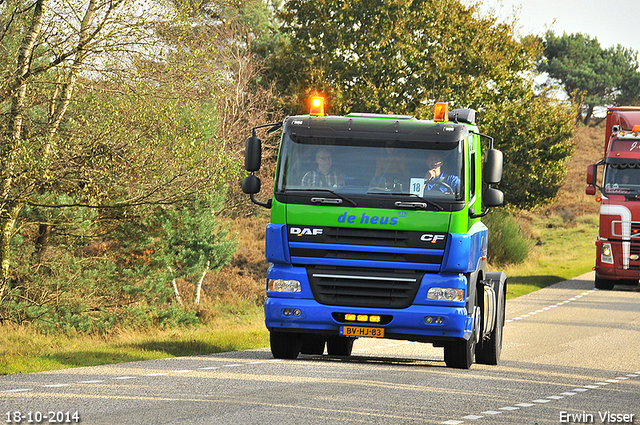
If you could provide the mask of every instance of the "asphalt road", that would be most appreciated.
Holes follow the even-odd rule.
[[[275,361],[266,349],[206,356],[187,357],[40,373],[0,377],[0,420],[4,423],[18,423],[17,416],[24,416],[20,423],[75,423],[78,416],[82,424],[359,424],[481,424],[640,423],[640,288],[617,287],[612,291],[595,291],[591,273],[508,302],[501,364],[497,366],[473,365],[470,370],[449,369],[444,366],[442,350],[423,344],[383,339],[361,339],[356,341],[352,357],[302,356],[296,361]]]

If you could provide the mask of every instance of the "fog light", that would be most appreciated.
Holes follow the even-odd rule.
[[[296,308],[296,309],[292,310],[294,311],[292,312],[294,317],[300,317],[301,313],[301,310]]]
[[[443,323],[443,318],[441,317],[436,317],[435,320],[435,324],[438,324],[439,325]]]
[[[368,315],[358,315],[357,317],[357,321],[360,322],[367,322],[368,320]]]
[[[434,319],[432,318],[434,317],[428,316],[425,319],[425,323],[428,324],[432,324]]]
[[[369,317],[369,321],[372,323],[380,323],[381,321],[381,317],[376,315],[373,315]]]
[[[356,315],[354,314],[345,314],[345,320],[348,321],[356,321]]]
[[[291,316],[292,312],[291,313],[291,309],[287,308],[286,307],[283,311],[283,315],[286,316]]]
[[[429,289],[427,296],[427,299],[436,300],[456,301],[460,301],[464,299],[464,290],[459,288],[442,288],[434,287]]]

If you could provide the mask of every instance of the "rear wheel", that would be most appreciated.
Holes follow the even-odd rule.
[[[501,353],[503,329],[505,313],[505,304],[506,296],[505,292],[506,288],[506,280],[503,286],[498,286],[497,299],[496,322],[493,330],[488,338],[481,341],[476,350],[476,362],[480,364],[497,365],[499,361]]]
[[[302,342],[301,334],[275,331],[270,331],[270,341],[271,351],[274,357],[278,359],[296,359],[300,353]]]
[[[355,338],[346,337],[340,336],[333,336],[327,339],[327,351],[329,355],[336,356],[350,356]]]

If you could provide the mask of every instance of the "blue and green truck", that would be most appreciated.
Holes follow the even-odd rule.
[[[266,282],[265,321],[270,334],[271,351],[275,358],[294,359],[302,353],[331,356],[350,356],[354,340],[361,337],[386,338],[430,343],[443,348],[446,366],[467,369],[473,362],[497,365],[501,354],[507,276],[502,272],[487,272],[488,229],[480,220],[491,208],[503,204],[503,193],[494,187],[502,180],[502,153],[493,148],[493,139],[480,133],[476,124],[476,111],[467,108],[448,111],[447,104],[436,104],[435,120],[418,120],[411,116],[353,113],[343,116],[326,116],[321,99],[314,99],[310,115],[290,116],[281,122],[256,126],[246,143],[245,168],[250,173],[242,182],[242,188],[255,203],[271,209],[271,219],[266,229],[266,260],[270,263]],[[262,143],[255,133],[258,128],[282,131],[272,198],[262,203],[254,197],[259,193]]]

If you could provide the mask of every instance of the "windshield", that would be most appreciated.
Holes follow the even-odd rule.
[[[301,137],[284,134],[280,155],[279,171],[276,184],[276,193],[290,193],[304,191],[322,191],[352,199],[361,198],[372,199],[396,196],[441,202],[455,201],[462,199],[463,189],[462,143],[446,143],[352,139]]]
[[[635,194],[640,193],[640,163],[619,163],[615,164],[608,164],[605,171],[604,182],[604,189],[605,193],[614,194]]]

